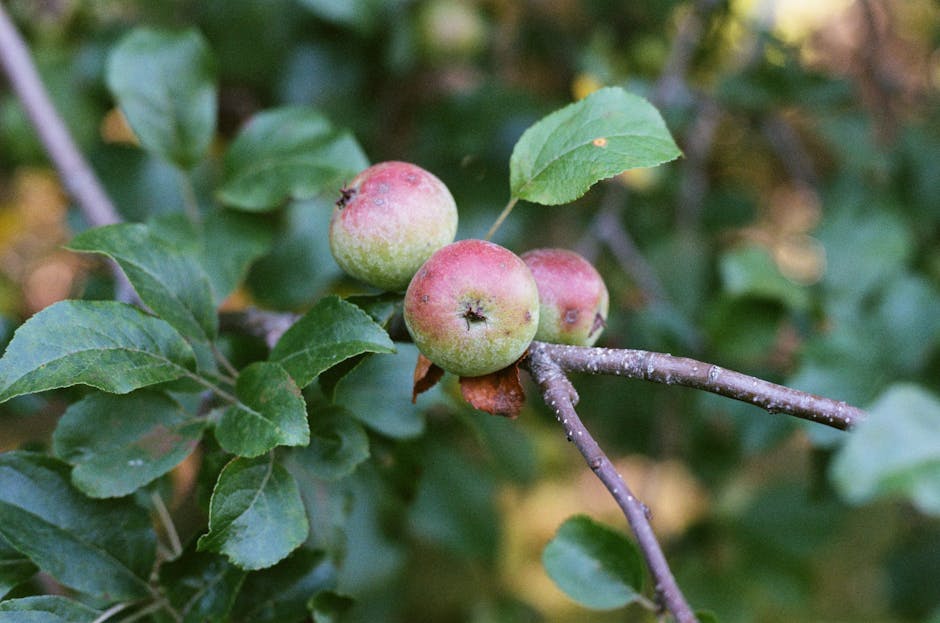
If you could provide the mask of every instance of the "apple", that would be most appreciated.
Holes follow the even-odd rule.
[[[364,170],[342,189],[331,218],[329,233],[330,249],[338,265],[348,274],[366,283],[387,291],[403,291],[419,267],[437,250],[453,241],[456,234],[458,217],[455,201],[444,183],[431,173],[414,164],[396,161],[377,163]]]
[[[539,321],[538,289],[529,268],[518,256],[503,247],[487,241],[472,239],[455,242],[436,251],[416,273],[407,289],[404,300],[404,320],[410,334],[420,352],[432,362],[446,371],[465,377],[477,377],[500,370],[512,364],[522,356],[535,336]]]
[[[527,251],[521,257],[531,270],[539,291],[540,307],[539,325],[535,339],[548,342],[584,346],[594,345],[606,324],[609,306],[609,294],[601,276],[591,263],[573,251],[555,248],[544,248]]]

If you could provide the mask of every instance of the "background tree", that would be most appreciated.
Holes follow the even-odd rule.
[[[12,375],[13,346],[4,357],[0,486],[0,618],[31,608],[65,620],[419,620],[436,621],[623,620],[620,605],[656,601],[615,504],[568,444],[533,384],[521,418],[510,422],[471,410],[451,378],[410,404],[414,347],[395,338],[398,297],[381,296],[342,274],[330,256],[326,227],[340,187],[370,162],[409,159],[446,182],[460,210],[459,238],[484,237],[515,190],[508,165],[521,132],[549,113],[606,85],[645,96],[659,109],[685,157],[666,166],[628,171],[557,208],[520,200],[493,239],[518,252],[547,245],[574,248],[594,262],[611,291],[610,316],[599,346],[675,353],[866,408],[869,419],[850,434],[710,394],[667,386],[676,378],[658,359],[607,364],[660,380],[656,385],[590,374],[599,362],[533,349],[528,369],[564,361],[580,397],[576,411],[651,514],[653,528],[687,601],[726,620],[934,620],[940,618],[940,472],[938,179],[938,11],[930,1],[821,3],[815,14],[783,1],[751,9],[738,2],[408,2],[296,0],[7,3],[2,8],[27,40],[33,60],[15,56],[10,28],[0,30],[0,56],[14,85],[34,63],[77,148],[54,170],[28,119],[59,149],[67,139],[27,94],[0,93],[0,246],[6,338],[28,317],[28,356],[64,346],[69,367],[44,366],[45,387]],[[557,574],[587,561],[609,571],[586,592]],[[123,330],[118,356],[101,332]],[[651,621],[656,614],[630,604],[626,616]],[[245,490],[273,508],[236,502]],[[155,317],[111,300],[142,301]],[[116,355],[122,374],[99,374]],[[114,270],[78,250],[111,257]]]

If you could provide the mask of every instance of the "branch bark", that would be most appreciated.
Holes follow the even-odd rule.
[[[752,404],[773,413],[783,413],[842,430],[848,430],[866,417],[864,411],[847,403],[811,394],[693,359],[642,350],[581,347],[534,342],[530,348],[529,357],[546,357],[555,362],[563,372],[584,372],[594,374],[606,374],[646,380],[669,385],[679,385],[698,389]]]
[[[57,112],[42,83],[25,43],[12,22],[4,6],[0,3],[0,62],[9,78],[10,84],[22,104],[44,147],[57,170],[67,192],[75,201],[88,222],[94,227],[120,222],[121,218],[111,202],[89,164],[79,151],[61,117]]]
[[[553,357],[550,349],[542,348],[545,344],[535,343],[523,363],[541,389],[544,402],[551,407],[565,430],[567,437],[578,449],[587,463],[610,492],[624,514],[634,534],[655,582],[655,591],[660,605],[673,614],[679,623],[691,623],[697,620],[676,582],[650,524],[648,508],[635,497],[612,463],[582,423],[574,407],[578,400],[577,393],[559,364]]]

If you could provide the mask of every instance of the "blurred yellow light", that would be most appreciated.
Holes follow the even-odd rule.
[[[580,73],[574,79],[572,85],[572,94],[575,100],[581,100],[604,86],[602,82],[595,76],[589,73]]]

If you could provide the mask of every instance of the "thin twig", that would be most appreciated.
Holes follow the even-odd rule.
[[[524,363],[541,389],[544,401],[553,409],[568,438],[579,450],[587,463],[610,492],[627,519],[654,579],[656,595],[662,606],[673,614],[679,623],[690,623],[697,620],[676,582],[650,524],[648,516],[649,510],[632,493],[612,463],[582,423],[574,407],[577,401],[577,394],[561,367],[553,358],[549,350],[535,343]]]
[[[284,312],[274,312],[261,310],[254,308],[248,308],[242,311],[234,312],[224,312],[220,314],[220,329],[225,330],[233,330],[242,331],[252,336],[263,339],[269,348],[273,348],[280,338],[300,317],[296,314]]]
[[[171,516],[162,498],[158,492],[154,491],[151,495],[151,499],[169,541],[173,558],[179,557],[182,553],[182,545]]]
[[[548,357],[564,371],[615,375],[671,385],[679,385],[699,389],[752,404],[773,413],[783,413],[842,430],[850,429],[866,417],[864,411],[845,402],[822,397],[804,392],[697,360],[642,350],[580,347],[534,342],[530,348],[530,356]]]

